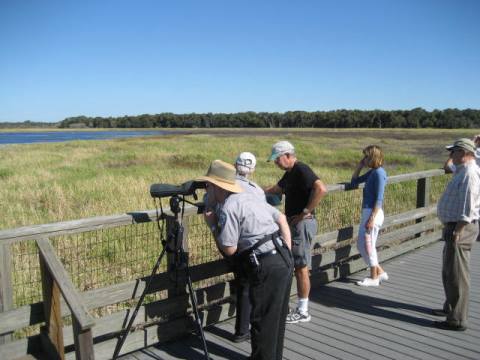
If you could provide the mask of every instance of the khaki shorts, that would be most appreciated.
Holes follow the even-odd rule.
[[[292,251],[294,262],[294,268],[302,268],[306,266],[311,269],[311,246],[313,238],[316,236],[318,226],[316,220],[313,216],[311,219],[304,219],[294,226],[290,225],[291,234],[292,240]]]

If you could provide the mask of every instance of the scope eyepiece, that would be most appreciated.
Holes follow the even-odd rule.
[[[162,184],[152,184],[150,188],[150,193],[152,197],[156,198],[160,198],[181,195],[187,196],[192,195],[196,197],[195,191],[201,188],[205,188],[206,182],[200,182],[191,180],[184,183],[180,185]]]

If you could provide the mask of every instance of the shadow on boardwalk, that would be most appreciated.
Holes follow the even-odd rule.
[[[357,286],[353,282],[366,276],[366,272],[354,274],[348,280],[338,281],[312,289],[310,302],[311,322],[287,326],[284,351],[284,358],[293,360],[304,359],[379,359],[456,360],[461,359],[476,360],[480,359],[480,279],[480,243],[475,246],[472,255],[472,286],[470,306],[469,329],[465,332],[455,332],[440,330],[432,327],[432,322],[439,319],[430,314],[430,308],[441,308],[444,298],[440,272],[442,243],[437,243],[385,263],[385,268],[389,273],[391,280],[376,288],[365,288]],[[124,356],[121,360],[182,359],[204,359],[202,344],[196,334],[177,341],[152,347]],[[230,320],[210,327],[205,331],[211,359],[246,359],[250,353],[250,342],[237,344],[230,341],[234,322]],[[297,300],[292,297],[292,305]]]
[[[323,306],[357,312],[399,321],[407,322],[415,325],[431,327],[431,320],[425,318],[426,315],[430,315],[432,308],[378,297],[373,294],[361,294],[355,291],[357,289],[350,289],[327,286],[323,286],[313,291],[310,297],[310,301],[315,302]],[[354,282],[350,280],[345,280],[341,281],[337,281],[337,284],[345,283],[352,287],[354,286]],[[418,317],[401,312],[398,310],[406,310],[418,313],[420,317]]]

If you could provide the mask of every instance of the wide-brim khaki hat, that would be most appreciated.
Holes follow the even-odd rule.
[[[209,182],[223,189],[233,193],[238,193],[244,190],[236,182],[236,170],[234,166],[221,160],[214,160],[211,164],[208,170],[206,175],[196,178],[195,181],[202,181]]]
[[[476,148],[474,143],[471,139],[465,138],[461,138],[457,140],[451,145],[449,145],[445,147],[449,151],[455,148],[460,148],[467,151],[474,153],[475,153]]]

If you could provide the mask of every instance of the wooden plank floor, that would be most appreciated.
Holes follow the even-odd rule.
[[[470,299],[469,329],[465,332],[444,331],[432,327],[432,321],[441,319],[430,315],[430,308],[441,308],[444,297],[440,274],[442,243],[436,244],[397,258],[383,264],[391,279],[378,288],[363,288],[353,285],[355,281],[363,278],[367,272],[358,273],[343,281],[337,281],[312,290],[310,306],[312,321],[308,323],[287,325],[284,354],[285,359],[423,359],[480,360],[480,242],[475,246],[472,255],[472,288]],[[203,359],[203,352],[198,336],[191,336],[179,341],[138,351],[124,356],[122,360],[182,359]],[[250,342],[235,344],[229,340],[233,329],[233,321],[228,321],[209,328],[205,332],[211,359],[246,359],[250,352]]]

